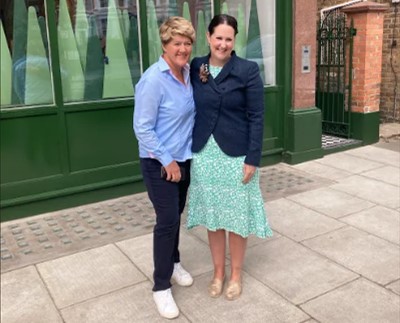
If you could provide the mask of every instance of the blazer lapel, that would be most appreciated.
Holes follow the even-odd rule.
[[[218,93],[220,93],[221,92],[216,83],[214,78],[213,78],[211,74],[209,74],[207,83],[212,89]],[[210,55],[209,53],[205,58],[204,61],[200,62],[203,64],[207,64],[209,67],[210,65],[209,61]]]
[[[217,76],[215,79],[215,82],[217,86],[229,75],[233,67],[235,59],[236,59],[236,55],[234,51],[232,51],[232,54],[230,60],[224,65],[222,70],[221,71]]]
[[[236,60],[236,53],[233,51],[230,59],[223,67],[221,71],[217,76],[215,80],[210,74],[208,78],[208,83],[212,89],[218,93],[221,93],[221,89],[219,88],[219,84],[229,75],[234,65],[234,61]],[[209,67],[209,61],[210,55],[209,53],[201,63],[208,64]]]

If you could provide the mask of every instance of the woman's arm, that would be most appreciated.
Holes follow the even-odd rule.
[[[259,74],[258,64],[252,63],[249,69],[248,80],[246,90],[246,108],[249,127],[249,138],[248,149],[245,160],[246,164],[255,166],[259,166],[261,158],[263,136],[264,116],[264,97],[262,80]]]
[[[163,166],[167,166],[174,160],[161,142],[155,131],[159,108],[162,101],[162,95],[160,92],[160,86],[148,80],[141,80],[136,87],[135,96],[134,123],[134,128],[135,134],[142,147],[146,150],[151,158],[155,158],[160,161]]]

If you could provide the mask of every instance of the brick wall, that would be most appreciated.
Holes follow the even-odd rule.
[[[397,13],[396,26],[395,23],[395,7],[391,0],[371,0],[369,1],[380,3],[388,3],[390,6],[389,10],[384,13],[384,28],[383,35],[382,58],[382,65],[380,95],[379,103],[382,122],[400,121],[400,5],[397,5]],[[318,10],[318,19],[319,17],[319,11],[323,8],[347,2],[342,0],[317,0]],[[392,47],[393,39],[397,42],[397,47]],[[397,87],[396,84],[396,76],[397,78]]]

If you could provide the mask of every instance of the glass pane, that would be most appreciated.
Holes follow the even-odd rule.
[[[134,85],[139,79],[141,70],[139,48],[137,5],[135,0],[56,0],[58,23],[57,29],[63,96],[65,102],[93,100],[133,96],[134,90]]]
[[[0,60],[1,65],[0,82],[0,99],[1,107],[21,105],[29,105],[48,104],[53,102],[53,93],[48,51],[48,42],[46,26],[45,11],[44,0],[30,0],[26,1],[0,0],[1,21],[0,26],[0,49],[1,53]]]
[[[159,36],[159,25],[170,16],[182,16],[188,20],[191,21],[196,31],[196,42],[191,56],[204,56],[209,52],[206,37],[206,29],[212,17],[212,0],[191,0],[187,1],[181,0],[146,0],[147,7],[148,27],[149,49],[149,61],[151,65],[158,60],[162,52],[161,44]]]
[[[229,14],[237,18],[239,32],[236,38],[235,48],[237,55],[248,59],[257,62],[260,68],[260,73],[265,85],[273,85],[276,83],[275,72],[276,74],[275,43],[276,28],[275,19],[275,0],[230,0],[222,3],[221,12]]]

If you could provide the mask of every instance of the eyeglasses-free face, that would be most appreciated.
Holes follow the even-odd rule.
[[[170,68],[174,70],[179,71],[188,63],[191,55],[193,46],[192,41],[188,37],[182,36],[175,36],[166,44],[162,46],[164,52],[163,57],[170,67]]]
[[[226,24],[220,24],[214,28],[214,32],[211,34],[207,33],[208,42],[210,46],[211,56],[210,63],[211,65],[222,66],[229,60],[233,49],[235,44],[235,33],[234,29],[230,26]]]

